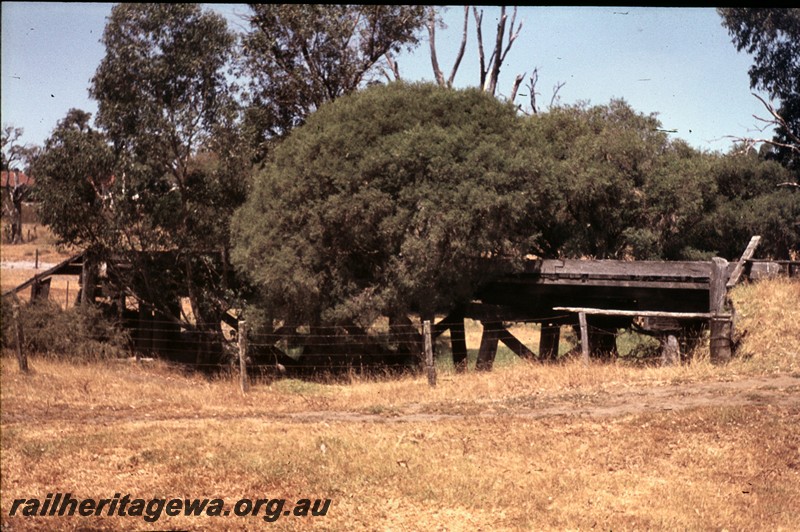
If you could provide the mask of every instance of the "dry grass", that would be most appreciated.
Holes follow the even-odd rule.
[[[185,374],[164,364],[71,364],[32,358],[33,374],[20,375],[11,356],[3,356],[1,368],[2,470],[0,516],[4,530],[102,528],[261,529],[265,523],[258,517],[165,517],[151,525],[136,517],[9,518],[12,500],[68,491],[77,497],[109,498],[121,492],[137,497],[220,497],[230,505],[240,498],[329,498],[334,501],[326,517],[304,518],[283,517],[271,525],[279,529],[462,530],[667,529],[800,530],[800,403],[798,282],[776,281],[737,288],[733,295],[739,314],[739,329],[746,328],[742,357],[723,367],[710,366],[702,349],[692,364],[673,368],[637,367],[626,363],[581,365],[577,360],[554,366],[523,363],[500,365],[493,373],[441,374],[437,388],[429,389],[424,378],[413,376],[392,380],[353,379],[350,384],[325,384],[288,380],[257,382],[244,397],[232,376],[213,378]]]
[[[38,250],[40,263],[56,263],[72,256],[71,249],[59,249],[55,246],[56,238],[47,226],[27,223],[23,223],[23,236],[26,242],[18,244],[8,244],[4,242],[0,247],[0,260],[4,262],[27,261],[34,262]]]

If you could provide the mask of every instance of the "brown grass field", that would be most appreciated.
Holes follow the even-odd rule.
[[[577,360],[555,365],[504,363],[490,373],[440,371],[438,385],[431,389],[422,375],[386,380],[353,377],[349,383],[312,383],[289,379],[257,382],[243,395],[234,376],[210,378],[184,372],[160,362],[138,365],[125,362],[74,364],[31,356],[31,374],[21,375],[11,352],[0,359],[0,518],[2,530],[256,530],[268,528],[284,530],[800,530],[800,322],[800,282],[778,280],[738,286],[732,293],[742,330],[747,330],[739,356],[726,366],[709,365],[706,346],[698,350],[692,363],[673,368],[623,362],[582,364]],[[239,498],[332,499],[326,516],[283,516],[269,524],[259,516],[162,516],[156,523],[132,516],[9,516],[14,499],[45,498],[58,491],[79,498],[109,499],[120,493],[135,498],[222,498],[229,510]],[[473,328],[468,340],[471,349],[480,331]]]

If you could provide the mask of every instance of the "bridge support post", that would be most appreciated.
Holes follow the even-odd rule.
[[[463,316],[458,319],[453,321],[450,325],[451,346],[453,363],[456,371],[460,373],[466,371],[467,359],[466,337],[464,320]]]
[[[726,285],[727,281],[727,260],[717,257],[713,257],[709,291],[710,335],[710,357],[712,364],[723,364],[729,362],[732,355],[732,339],[733,333],[731,316],[725,314],[725,310],[727,291]]]
[[[476,370],[481,371],[491,371],[496,355],[500,333],[500,329],[502,329],[502,324],[497,322],[484,322],[481,343],[476,363]]]
[[[539,359],[553,361],[557,359],[560,337],[560,326],[549,323],[542,322],[541,327],[539,349]]]

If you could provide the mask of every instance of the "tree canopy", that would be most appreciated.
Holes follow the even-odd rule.
[[[717,253],[735,259],[758,228],[768,252],[785,256],[800,240],[794,221],[799,203],[791,197],[775,203],[774,185],[787,175],[780,165],[750,158],[743,168],[718,155],[698,152],[681,141],[670,141],[654,115],[640,115],[621,99],[602,106],[575,105],[528,117],[476,90],[453,90],[426,84],[395,83],[370,88],[322,107],[276,149],[274,160],[257,177],[250,197],[233,219],[234,265],[260,289],[261,304],[280,318],[296,323],[343,322],[411,312],[430,314],[468,300],[479,285],[529,254],[545,258],[570,257],[657,259],[707,259]]]
[[[525,193],[539,177],[539,164],[519,143],[520,118],[512,108],[477,90],[454,91],[425,84],[412,85],[396,82],[386,86],[372,87],[321,108],[276,149],[274,160],[255,180],[253,192],[234,218],[234,264],[260,288],[263,304],[285,320],[343,322],[414,311],[427,314],[464,300],[502,261],[488,263],[481,258],[520,259],[531,247],[536,235],[529,232],[528,213],[536,211],[535,198]]]

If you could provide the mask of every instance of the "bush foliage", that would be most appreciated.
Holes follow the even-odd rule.
[[[103,315],[101,310],[93,307],[75,307],[64,311],[58,304],[51,301],[38,301],[33,303],[20,304],[18,312],[22,335],[22,347],[25,352],[52,358],[66,359],[74,361],[89,361],[123,357],[128,355],[129,341],[127,333]],[[13,301],[9,298],[3,298],[2,309],[2,348],[17,348],[15,324],[13,317]]]

